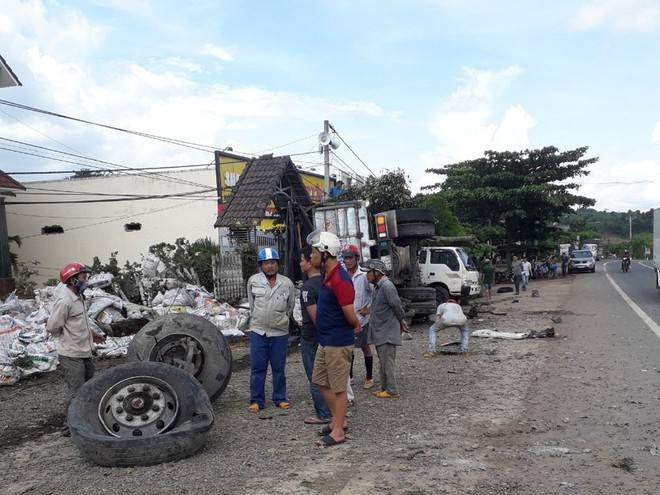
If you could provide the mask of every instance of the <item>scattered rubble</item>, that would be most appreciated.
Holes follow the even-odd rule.
[[[227,337],[243,337],[249,322],[249,309],[242,306],[235,307],[219,301],[202,286],[190,284],[175,278],[167,278],[165,264],[155,256],[149,255],[143,261],[143,278],[136,278],[144,305],[129,302],[118,286],[113,283],[114,276],[109,273],[98,273],[89,278],[89,286],[84,293],[88,306],[88,314],[92,332],[107,336],[104,344],[96,344],[96,354],[103,359],[126,355],[127,348],[135,333],[151,320],[172,313],[188,313],[203,317],[211,322]],[[37,373],[43,373],[55,370],[58,364],[57,353],[57,339],[46,332],[46,323],[52,310],[59,285],[34,290],[35,299],[20,299],[12,292],[0,306],[0,385],[15,385],[21,378]],[[186,278],[196,278],[193,274],[185,273]]]

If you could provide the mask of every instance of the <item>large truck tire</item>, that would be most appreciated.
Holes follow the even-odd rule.
[[[436,292],[436,301],[438,305],[445,303],[449,298],[450,300],[450,294],[447,288],[446,288],[442,286],[435,286],[434,288]]]
[[[144,466],[173,461],[193,455],[203,447],[214,422],[212,406],[207,394],[200,384],[188,373],[167,364],[152,362],[135,362],[119,365],[99,374],[83,385],[71,401],[68,410],[68,423],[73,441],[85,458],[101,466],[116,467]]]
[[[409,223],[397,224],[397,236],[400,238],[420,238],[420,239],[432,237],[435,235],[435,226],[433,223],[419,222],[413,222]]]
[[[417,318],[422,317],[436,313],[437,307],[435,300],[419,302],[412,302],[408,304],[408,308],[414,310],[415,316]]]
[[[432,287],[413,287],[409,288],[401,288],[397,289],[400,298],[404,298],[412,302],[435,301],[436,295],[436,290]]]
[[[232,373],[232,357],[229,345],[219,329],[211,322],[199,316],[190,314],[173,314],[154,320],[143,327],[135,336],[129,345],[127,354],[130,361],[152,361],[163,362],[184,370],[194,376],[205,389],[211,401],[215,401],[222,393],[228,384]]]
[[[422,208],[408,208],[404,209],[400,209],[396,210],[396,219],[398,224],[415,223],[435,223],[435,219],[431,210]]]

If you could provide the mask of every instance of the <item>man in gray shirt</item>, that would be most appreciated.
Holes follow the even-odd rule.
[[[383,262],[379,260],[369,260],[360,264],[361,270],[367,273],[368,281],[375,286],[370,313],[370,319],[369,328],[370,340],[375,346],[379,360],[380,372],[380,391],[373,393],[378,398],[399,398],[395,372],[396,347],[401,345],[401,332],[407,329],[404,319],[404,311],[396,288],[386,275],[386,268]]]
[[[518,257],[514,255],[512,259],[512,270],[514,278],[515,292],[516,295],[519,295],[520,285],[522,280],[523,274],[523,266],[522,261],[520,261]]]

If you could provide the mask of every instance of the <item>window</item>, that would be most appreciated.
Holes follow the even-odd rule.
[[[431,250],[430,264],[442,264],[447,265],[450,270],[455,271],[459,271],[460,267],[458,259],[455,254],[451,251],[441,250]]]
[[[419,263],[422,264],[426,264],[427,260],[427,256],[428,252],[427,250],[421,250],[419,254]]]

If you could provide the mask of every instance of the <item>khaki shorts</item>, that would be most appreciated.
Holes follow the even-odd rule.
[[[346,392],[348,382],[353,350],[353,346],[335,347],[327,347],[319,346],[316,353],[313,372],[312,381],[315,385],[322,387],[329,388],[335,393]]]

